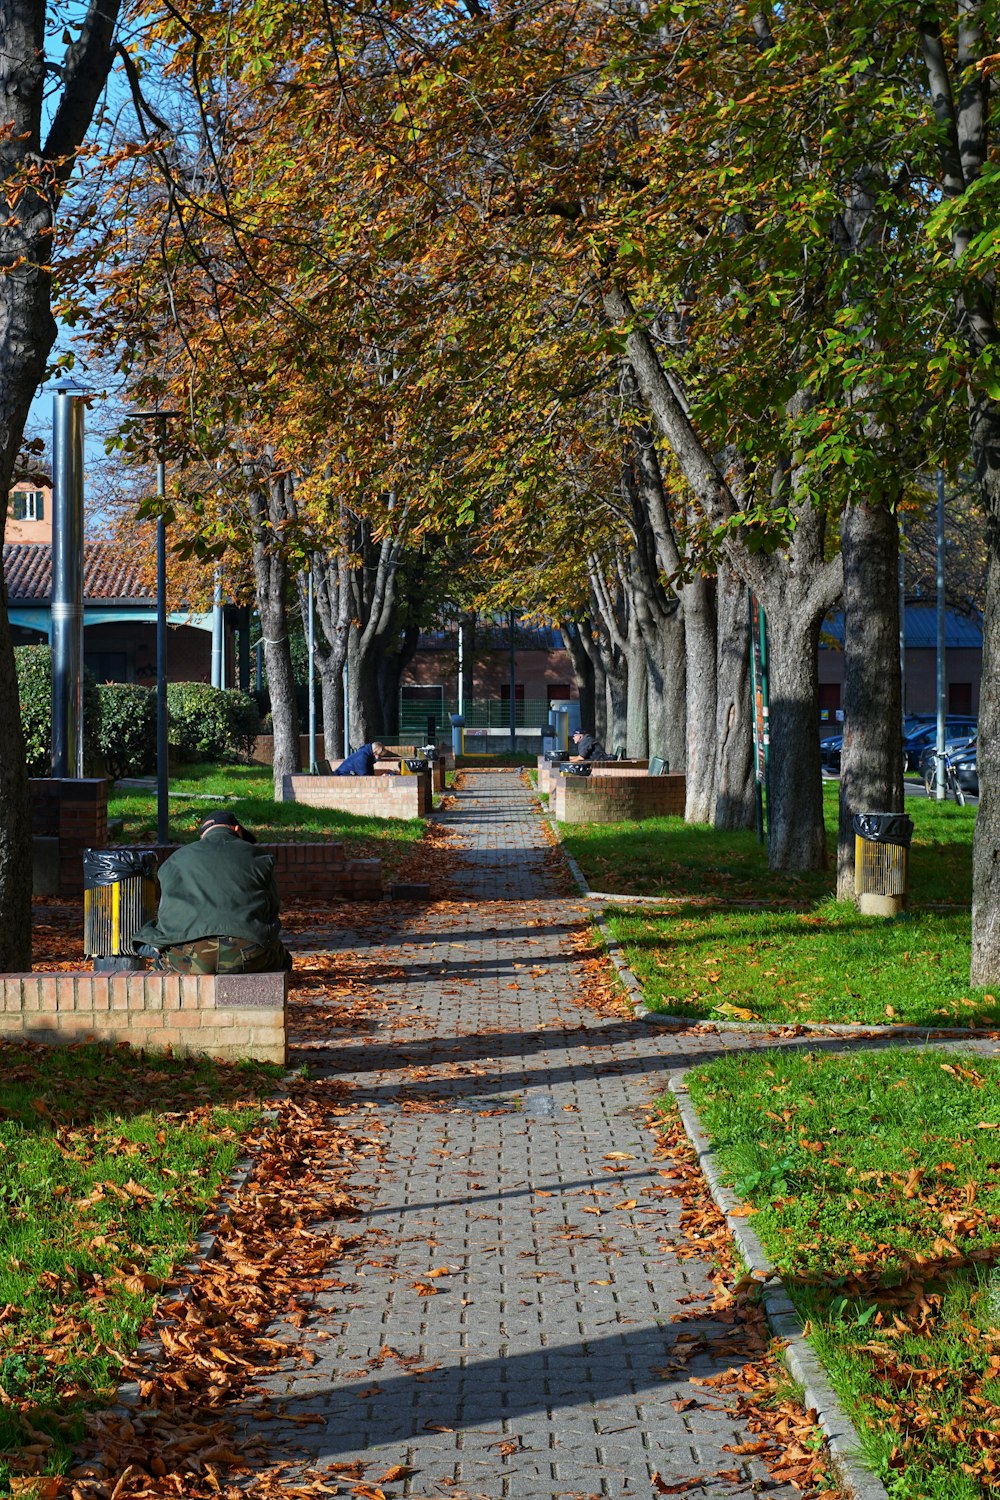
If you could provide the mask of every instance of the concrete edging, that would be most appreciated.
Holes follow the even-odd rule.
[[[761,1297],[771,1331],[784,1342],[783,1359],[793,1379],[803,1388],[805,1404],[816,1411],[841,1483],[855,1500],[890,1500],[882,1481],[867,1467],[858,1433],[828,1379],[825,1368],[807,1342],[803,1325],[782,1281],[757,1236],[744,1217],[734,1212],[742,1206],[733,1193],[723,1184],[712,1146],[688,1093],[686,1081],[690,1068],[670,1077],[668,1086],[676,1101],[684,1129],[696,1152],[698,1165],[752,1276],[761,1282]]]

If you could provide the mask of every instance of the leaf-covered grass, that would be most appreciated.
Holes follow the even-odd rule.
[[[245,822],[261,842],[341,840],[349,858],[381,858],[390,876],[420,839],[426,826],[422,820],[379,819],[273,800],[273,777],[269,767],[241,765],[185,765],[181,775],[171,777],[169,811],[171,841],[188,842],[196,837],[199,824],[212,808],[226,806]],[[125,824],[115,836],[116,842],[130,844],[152,842],[156,836],[156,791],[120,791],[109,798],[109,818],[122,818]]]
[[[753,1208],[752,1225],[781,1272],[839,1393],[862,1432],[865,1451],[895,1500],[975,1500],[995,1492],[1000,1417],[1000,1061],[944,1052],[895,1049],[851,1056],[771,1052],[727,1057],[689,1074],[689,1088],[715,1146],[726,1179]]]
[[[0,1042],[3,1091],[0,1100],[0,1491],[27,1444],[43,1444],[49,1470],[59,1469],[79,1432],[82,1408],[113,1393],[123,1359],[133,1347],[161,1283],[188,1254],[201,1223],[240,1154],[240,1139],[259,1118],[263,1100],[280,1071],[263,1065],[223,1066],[212,1062],[90,1046],[55,1049]]]
[[[1000,996],[969,986],[971,919],[967,912],[913,911],[894,921],[860,915],[852,903],[828,901],[809,911],[708,909],[686,905],[670,911],[623,909],[607,912],[608,921],[652,1008],[696,1018],[773,1021],[782,1024],[809,1021],[930,1026],[1000,1023]]]
[[[563,826],[562,839],[595,890],[622,894],[708,897],[720,900],[754,900],[810,902],[831,894],[834,884],[833,858],[837,833],[837,783],[824,783],[824,806],[830,857],[829,870],[792,875],[768,871],[766,847],[759,846],[754,832],[723,832],[704,825],[691,825],[674,817],[608,825],[589,824]],[[968,903],[971,899],[971,848],[976,809],[909,796],[905,809],[916,825],[909,863],[911,902]]]

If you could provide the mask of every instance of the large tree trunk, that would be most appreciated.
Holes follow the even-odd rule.
[[[974,834],[971,983],[990,988],[1000,984],[1000,405],[982,398],[973,408],[970,426],[973,456],[985,506],[988,553],[987,592],[983,623],[983,649],[977,756],[980,799]]]
[[[902,811],[904,794],[902,760],[898,590],[898,526],[895,511],[861,502],[847,505],[841,520],[841,544],[844,566],[844,717],[840,783],[837,891],[839,899],[854,899],[854,814],[864,811]]]
[[[647,639],[647,705],[649,754],[664,757],[673,772],[684,772],[686,755],[687,679],[685,648],[685,623],[682,609],[676,608],[659,619],[655,630]]]
[[[282,529],[295,510],[289,476],[263,476],[247,466],[247,497],[250,516],[256,605],[261,626],[272,720],[273,744],[273,780],[275,800],[282,801],[284,777],[300,769],[297,695],[288,634],[288,610],[289,570],[282,539]]]
[[[721,560],[717,579],[717,761],[714,824],[719,829],[749,829],[756,823],[756,802],[754,776],[750,654],[748,619],[748,589],[726,560]]]
[[[566,650],[571,660],[579,694],[582,727],[603,743],[597,725],[595,684],[596,680],[594,662],[584,643],[584,636],[591,629],[590,622],[586,619],[580,622],[564,622],[560,628]]]
[[[709,580],[699,574],[684,585],[682,591],[686,665],[686,739],[687,743],[685,817],[687,822],[710,823],[715,813],[717,693],[716,671],[717,663],[716,615]]]
[[[817,652],[821,615],[788,606],[767,612],[770,741],[768,798],[769,863],[772,870],[794,871],[825,868],[826,850],[818,728]]]

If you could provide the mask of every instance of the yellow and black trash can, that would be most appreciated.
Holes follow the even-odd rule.
[[[855,839],[855,888],[859,910],[865,914],[890,917],[899,915],[904,908],[908,891],[908,853],[914,826],[912,820],[903,813],[857,813],[852,820]]]
[[[400,768],[401,774],[415,774],[428,770],[429,761],[424,757],[406,757],[401,760]]]
[[[84,952],[92,959],[94,972],[116,972],[145,969],[145,960],[136,954],[133,942],[135,934],[155,914],[157,861],[154,851],[131,849],[86,849],[83,854],[84,876]]]

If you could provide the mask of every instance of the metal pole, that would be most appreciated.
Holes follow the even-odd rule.
[[[157,494],[161,502],[161,512],[157,518],[156,644],[157,700],[157,843],[162,846],[169,842],[168,782],[169,764],[167,690],[166,532],[162,506],[166,493],[165,449],[166,445],[166,417],[161,417],[158,422],[157,441]]]
[[[460,620],[458,627],[458,677],[457,712],[459,716],[464,716],[464,626]]]
[[[308,711],[309,761],[311,774],[315,774],[317,769],[316,746],[315,662],[315,607],[313,574],[311,568],[308,577]]]
[[[53,459],[54,499],[52,617],[52,770],[55,777],[82,777],[83,771],[83,544],[84,480],[84,389],[70,381],[58,384],[53,405]]]
[[[223,622],[221,569],[216,567],[213,580],[213,596],[211,642],[211,684],[215,689],[224,687],[223,664]]]
[[[945,491],[943,470],[938,469],[937,476],[937,666],[936,801],[943,801],[945,797],[945,774],[944,759],[945,737],[945,695],[946,673],[945,640],[944,528],[944,511]]]
[[[515,614],[512,609],[509,613],[509,620],[510,696],[509,728],[510,732],[510,749],[513,754],[516,749],[516,673],[515,650]]]

